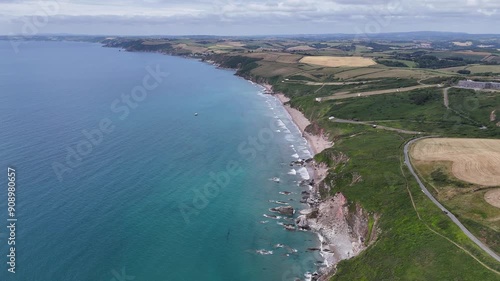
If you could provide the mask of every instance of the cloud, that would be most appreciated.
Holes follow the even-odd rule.
[[[238,27],[241,34],[275,33],[290,33],[349,32],[377,21],[392,22],[383,26],[382,32],[414,30],[439,30],[456,31],[481,32],[497,32],[494,28],[499,22],[500,1],[494,0],[316,0],[196,0],[110,0],[106,1],[88,0],[8,0],[0,2],[0,24],[0,32],[16,32],[21,22],[35,15],[43,16],[46,6],[57,7],[57,13],[51,14],[49,19],[50,23],[46,28],[52,32],[74,28],[77,33],[98,33],[102,30],[116,30],[115,33],[126,34],[126,27],[135,26],[147,26],[161,32],[161,26],[170,28],[176,25],[184,26],[179,31],[196,34],[210,26],[213,34],[237,32],[234,27]],[[101,25],[103,29],[92,30]],[[464,27],[464,22],[470,25]]]

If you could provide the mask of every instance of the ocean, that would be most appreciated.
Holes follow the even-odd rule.
[[[0,41],[0,227],[0,280],[39,281],[72,281],[241,280],[305,280],[304,273],[316,271],[316,263],[322,259],[317,252],[309,252],[306,248],[319,246],[317,236],[311,232],[285,230],[283,224],[293,223],[290,218],[271,212],[270,208],[289,205],[299,210],[306,207],[299,202],[306,187],[299,186],[299,181],[309,178],[306,169],[289,165],[294,160],[311,158],[309,147],[277,99],[264,93],[261,87],[235,76],[233,70],[223,70],[199,61],[150,53],[130,53],[90,43],[62,42],[23,42],[16,54],[9,41]],[[8,271],[9,247],[7,173],[9,166],[16,171],[15,274]]]

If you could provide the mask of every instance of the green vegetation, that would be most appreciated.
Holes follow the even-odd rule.
[[[465,187],[468,185],[463,182],[450,179],[450,178],[447,173],[443,172],[442,168],[437,168],[439,169],[434,170],[430,175],[433,182],[437,185],[452,185],[456,187]]]
[[[489,135],[498,137],[500,134],[500,127],[496,126],[496,124],[500,119],[500,118],[491,119],[493,111],[496,111],[498,116],[500,116],[500,95],[494,92],[478,91],[463,89],[450,89],[449,92],[450,108],[464,119],[468,120],[477,126],[486,126],[488,129],[484,131],[490,131],[496,134],[481,134],[482,136]]]
[[[431,202],[426,198],[402,163],[402,146],[412,137],[358,125],[334,123],[327,120],[328,116],[333,115],[339,118],[364,120],[407,129],[419,129],[430,134],[438,133],[447,136],[494,137],[500,134],[499,129],[480,130],[476,125],[482,113],[490,110],[493,105],[480,110],[480,106],[470,108],[467,116],[446,109],[443,104],[442,88],[430,88],[401,93],[318,103],[306,95],[292,95],[291,105],[300,109],[335,140],[335,146],[314,157],[318,161],[326,163],[332,168],[325,182],[332,188],[329,193],[343,192],[349,200],[360,203],[368,212],[382,215],[377,227],[382,229],[375,244],[356,258],[341,262],[332,280],[498,280],[499,276],[474,259],[471,254],[489,267],[498,271],[500,266],[473,243]],[[478,222],[476,216],[466,216],[477,212],[471,209],[455,213],[464,219],[463,223],[477,235],[482,238],[494,249],[498,251],[498,231]],[[470,186],[448,176],[444,169],[432,174],[440,185],[456,185],[462,188]],[[453,97],[451,105],[463,103],[473,91],[453,89],[450,93]],[[350,157],[348,162],[337,163],[332,160],[342,153]],[[362,181],[351,185],[352,174],[361,174]],[[477,93],[480,105],[487,97]],[[454,206],[464,202],[456,202],[449,208],[454,212],[459,209]],[[416,210],[413,209],[411,198],[415,201]],[[476,200],[481,198],[482,194],[477,194]],[[322,196],[328,196],[323,189]],[[500,101],[495,101],[496,106],[500,105]]]
[[[408,65],[399,61],[391,60],[377,60],[377,63],[387,66],[392,67],[408,67]]]
[[[405,170],[403,175],[401,171],[401,147],[409,137],[383,131],[365,131],[359,137],[341,138],[331,150],[346,153],[352,160],[340,171],[345,174],[355,172],[362,174],[363,180],[352,187],[331,174],[326,180],[333,188],[332,193],[341,191],[349,199],[360,203],[367,211],[382,214],[379,224],[381,231],[375,244],[356,258],[341,262],[338,266],[338,270],[332,280],[498,280],[498,275],[487,270],[465,252],[438,234],[440,234],[462,245],[479,256],[491,266],[495,266],[495,262],[482,255],[472,242],[468,241],[454,224],[450,223],[447,217],[424,196]],[[350,135],[357,131],[356,125],[337,124],[342,135]],[[419,219],[411,203],[406,181],[422,220]]]
[[[414,161],[417,170],[427,186],[431,187],[430,190],[438,200],[457,216],[461,221],[475,236],[479,237],[489,245],[495,251],[500,252],[499,231],[500,225],[494,221],[500,214],[500,210],[490,205],[484,201],[484,194],[490,189],[464,182],[454,177],[451,172],[451,163],[431,163],[419,161]]]

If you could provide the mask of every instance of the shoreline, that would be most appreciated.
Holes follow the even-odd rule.
[[[303,136],[307,141],[313,153],[313,157],[324,150],[332,147],[333,143],[329,141],[327,137],[323,135],[315,135],[310,133],[306,131],[307,126],[312,124],[308,118],[300,111],[294,108],[287,104],[291,100],[282,93],[275,93],[273,90],[271,85],[267,84],[258,84],[266,89],[266,93],[270,94],[274,96],[280,101],[282,105],[290,116],[290,118],[293,122],[299,129]]]
[[[342,193],[338,193],[334,196],[322,199],[320,193],[320,185],[328,175],[328,166],[323,163],[317,163],[313,160],[305,164],[310,178],[308,182],[309,188],[306,199],[301,202],[308,206],[299,211],[299,215],[296,219],[296,225],[305,229],[317,235],[319,242],[318,251],[323,260],[323,265],[317,268],[316,272],[310,275],[310,280],[320,280],[325,281],[335,274],[337,264],[341,261],[355,257],[367,247],[364,243],[364,231],[368,229],[368,220],[364,210],[356,204],[356,209],[353,213],[346,207],[348,200]],[[265,88],[265,93],[270,94],[279,100],[291,120],[298,128],[307,142],[314,156],[326,149],[333,147],[334,143],[329,141],[327,136],[310,134],[306,129],[311,123],[302,112],[286,104],[291,100],[282,93],[275,93],[270,84],[256,83]],[[314,212],[318,212],[314,218],[309,215]],[[256,82],[243,77],[253,83]]]
[[[313,158],[317,154],[328,148],[333,147],[334,143],[329,141],[325,135],[314,135],[305,130],[311,123],[302,112],[286,104],[291,100],[282,93],[275,93],[270,85],[255,82],[249,79],[243,78],[266,89],[264,93],[274,96],[281,104],[288,114],[289,118],[297,127],[306,141],[312,154]],[[321,202],[322,202],[317,185],[325,179],[328,173],[328,167],[324,164],[317,164],[314,160],[305,164],[310,178],[309,180],[308,199],[302,204],[307,205],[297,213],[301,215],[295,219],[298,226],[305,220],[307,221],[307,215],[313,208],[318,208]],[[306,280],[326,280],[331,274],[331,272],[339,261],[335,258],[333,253],[329,250],[329,245],[335,243],[323,235],[322,231],[310,227],[308,232],[315,233],[319,242],[318,251],[323,260],[323,266],[318,267],[318,271],[311,273]],[[335,231],[332,227],[331,231]]]

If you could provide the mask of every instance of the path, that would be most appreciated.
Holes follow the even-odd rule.
[[[399,132],[399,133],[416,135],[417,134],[422,134],[422,132],[411,131],[402,129],[395,128],[384,126],[376,125],[376,129],[381,129],[391,131]],[[339,119],[336,118],[331,120],[333,122],[341,123],[356,124],[363,125],[374,126],[375,124],[368,123],[368,122]]]
[[[449,86],[448,88],[444,88],[443,91],[444,105],[448,110],[449,108],[449,98],[448,91],[450,88]]]
[[[350,98],[355,97],[361,97],[368,96],[385,94],[401,92],[405,92],[414,90],[419,89],[434,87],[440,87],[437,85],[419,85],[417,86],[413,86],[409,87],[392,89],[382,90],[364,92],[354,93],[338,93],[334,95],[321,98],[321,101],[330,100],[334,100]]]

